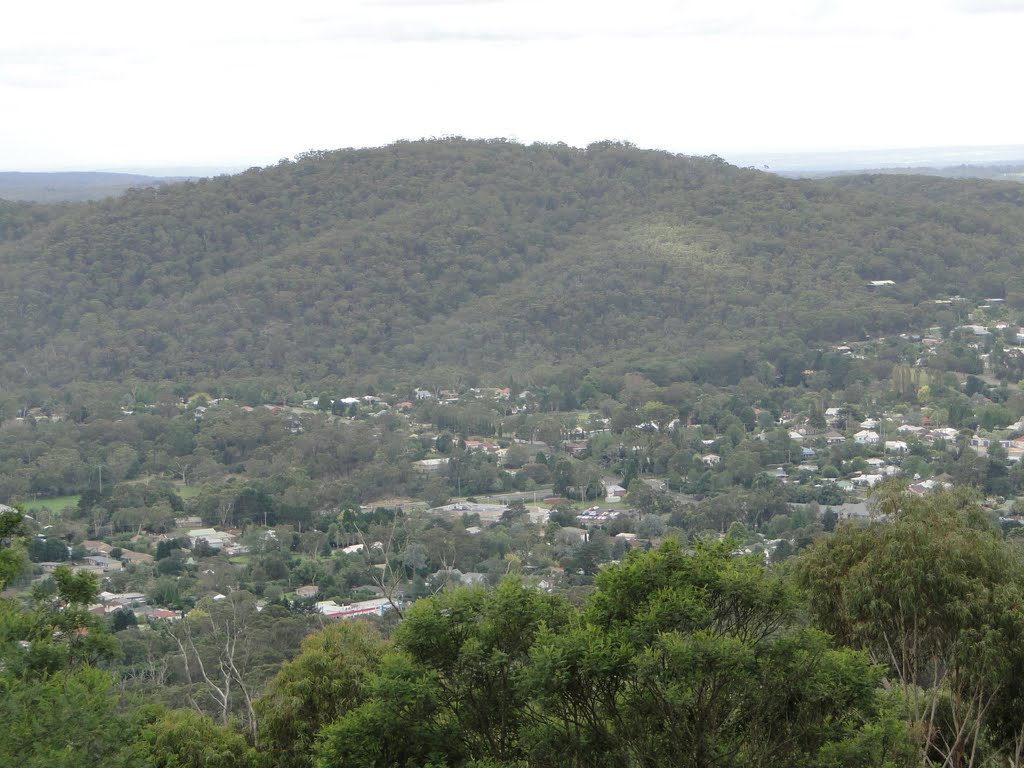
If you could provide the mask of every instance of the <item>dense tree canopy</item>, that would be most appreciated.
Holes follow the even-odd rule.
[[[956,767],[981,764],[988,746],[1004,749],[1019,766],[1024,739],[1019,711],[1021,690],[1015,675],[1024,662],[1019,641],[1024,634],[1022,605],[1024,566],[1019,550],[1003,541],[996,527],[978,510],[968,492],[944,493],[925,500],[888,489],[878,500],[878,512],[888,519],[868,526],[844,526],[806,556],[800,566],[801,579],[810,591],[810,606],[818,623],[844,644],[864,648],[877,662],[886,666],[902,691],[922,744],[922,756]]]
[[[900,181],[894,177],[809,182],[788,180],[733,167],[715,158],[681,157],[606,142],[582,148],[451,139],[397,144],[373,150],[310,153],[290,162],[229,177],[136,190],[120,198],[51,210],[35,206],[6,206],[0,252],[0,341],[6,354],[0,366],[9,387],[64,386],[87,379],[222,385],[238,395],[299,380],[320,392],[342,382],[396,381],[444,387],[461,378],[505,381],[508,375],[550,381],[564,364],[638,371],[663,384],[669,380],[738,381],[765,357],[782,370],[809,344],[899,329],[937,312],[926,300],[956,293],[1024,299],[1018,269],[1022,200],[1019,186],[989,182]],[[881,291],[866,288],[865,281],[884,278],[897,284]]]
[[[396,633],[395,644],[375,672],[366,702],[323,730],[318,750],[321,766],[352,764],[388,766],[405,764],[577,766],[748,765],[813,764],[824,746],[862,738],[862,726],[878,712],[880,671],[858,652],[834,649],[826,636],[796,623],[797,597],[791,586],[751,560],[732,558],[724,545],[700,545],[694,553],[671,543],[652,553],[631,553],[622,565],[602,573],[591,601],[581,613],[561,601],[507,580],[497,591],[464,590],[418,602]],[[402,740],[395,739],[397,723],[404,723]]]

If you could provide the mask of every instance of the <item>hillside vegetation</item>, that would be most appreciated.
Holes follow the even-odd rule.
[[[736,381],[764,359],[774,362],[808,346],[905,329],[912,322],[945,319],[928,299],[957,294],[1024,300],[1020,244],[1024,239],[1024,189],[1013,184],[882,176],[799,182],[731,166],[717,158],[684,157],[609,143],[575,147],[455,139],[401,143],[377,149],[312,153],[240,175],[132,191],[116,199],[58,207],[0,203],[0,375],[14,389],[63,387],[74,382],[141,381],[229,387],[241,381],[292,385],[416,383],[437,386],[463,381],[549,380],[554,369],[640,371],[654,380]],[[880,292],[864,285],[871,278],[896,281]]]

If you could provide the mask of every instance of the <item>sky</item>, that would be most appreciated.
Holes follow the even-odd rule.
[[[687,154],[731,156],[864,149],[1024,144],[1024,100],[1020,94],[1020,43],[1024,30],[1024,0],[402,0],[212,0],[165,3],[37,0],[5,7],[0,37],[0,171],[79,170],[265,166],[305,151],[382,145],[401,139],[455,135],[584,145],[607,138]]]

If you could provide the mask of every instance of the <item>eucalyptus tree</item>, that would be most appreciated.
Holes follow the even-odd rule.
[[[1020,766],[1024,745],[1024,729],[1017,708],[1024,699],[1016,680],[1024,662],[1024,561],[1017,550],[1006,543],[969,491],[939,492],[923,498],[889,487],[876,498],[876,509],[883,518],[866,525],[843,524],[802,559],[798,576],[809,592],[811,613],[816,623],[842,643],[863,649],[884,668],[905,699],[909,721],[919,736],[921,761],[959,768],[978,765],[991,757],[990,749],[1002,750],[1012,766]]]

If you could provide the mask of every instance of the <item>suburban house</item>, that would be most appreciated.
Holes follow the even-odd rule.
[[[219,532],[212,528],[201,528],[188,531],[191,547],[195,548],[200,540],[205,541],[212,549],[222,549],[234,543],[234,536],[226,532]]]
[[[465,440],[465,449],[471,452],[478,451],[490,454],[497,454],[500,450],[500,446],[496,443],[492,441],[487,441],[469,439]]]
[[[909,491],[915,495],[921,496],[926,494],[937,488],[945,488],[947,489],[953,487],[950,483],[941,481],[937,479],[930,479],[915,483],[909,486]]]
[[[855,486],[872,487],[883,480],[884,476],[880,474],[865,474],[863,475],[852,477],[852,482]]]
[[[125,565],[136,564],[149,564],[155,562],[155,558],[151,555],[123,549],[121,553],[120,559]]]
[[[867,429],[863,429],[854,435],[854,439],[857,444],[871,445],[875,445],[879,443],[880,439],[879,435],[875,432]]]
[[[122,570],[122,561],[101,555],[89,555],[83,558],[84,562],[97,568],[104,573],[109,572],[113,572]]]
[[[606,501],[609,502],[619,501],[628,492],[625,488],[618,484],[605,482],[605,489]]]
[[[943,439],[947,441],[955,441],[959,436],[959,432],[957,429],[950,427],[932,429],[928,435],[932,440],[939,439]]]
[[[449,462],[449,457],[443,457],[441,458],[424,459],[413,462],[414,466],[420,471],[425,472],[440,472]]]
[[[135,611],[145,606],[146,602],[146,596],[142,593],[135,592],[117,593],[113,593],[106,591],[99,593],[99,600],[103,607],[103,614],[109,614],[124,609]]]
[[[161,621],[175,621],[183,617],[179,612],[167,609],[146,609],[142,612],[146,618],[149,619]]]

